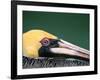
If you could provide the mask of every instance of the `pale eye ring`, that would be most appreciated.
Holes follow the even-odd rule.
[[[43,39],[41,42],[41,43],[43,46],[47,46],[51,44],[50,43],[49,39]]]

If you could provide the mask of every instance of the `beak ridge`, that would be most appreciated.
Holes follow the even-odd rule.
[[[59,43],[58,41],[59,47],[55,48],[50,48],[50,51],[54,53],[60,54],[64,54],[68,55],[75,56],[87,59],[89,59],[89,51],[85,49],[80,47],[68,42],[61,39],[60,39]]]

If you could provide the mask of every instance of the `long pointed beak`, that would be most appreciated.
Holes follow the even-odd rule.
[[[64,54],[68,55],[75,56],[87,59],[89,59],[89,55],[90,57],[89,52],[89,51],[85,49],[70,43],[61,39],[58,43],[59,45],[59,47],[57,48],[51,48],[50,51],[54,53],[60,54]]]

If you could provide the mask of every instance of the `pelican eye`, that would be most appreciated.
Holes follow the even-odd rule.
[[[41,46],[49,46],[50,44],[50,40],[48,38],[44,38],[39,42],[43,45]]]

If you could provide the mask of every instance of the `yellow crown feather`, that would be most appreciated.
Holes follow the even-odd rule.
[[[23,55],[28,57],[35,58],[39,57],[38,51],[42,45],[41,45],[40,41],[44,38],[46,37],[49,38],[53,39],[57,39],[57,37],[49,33],[42,30],[31,30],[25,33],[23,33]]]

